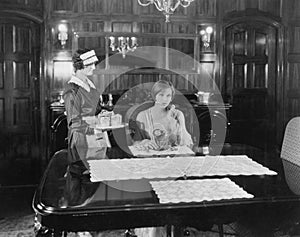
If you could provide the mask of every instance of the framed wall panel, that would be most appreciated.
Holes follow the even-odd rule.
[[[14,104],[13,109],[14,107],[13,116],[13,125],[31,125],[31,114],[31,105],[30,98],[28,97],[17,97],[19,98],[14,98]]]
[[[13,34],[14,44],[14,52],[19,53],[17,52],[27,53],[31,53],[31,32],[29,27],[20,26],[20,27],[17,26],[13,28],[15,29],[15,33]]]
[[[196,69],[196,63],[194,60],[196,54],[196,50],[195,38],[181,37],[179,38],[168,38],[168,45],[167,47],[175,50],[168,50],[168,65],[169,69],[187,71],[195,71]]]
[[[65,88],[65,84],[71,77],[73,70],[72,62],[71,60],[67,60],[59,61],[61,60],[57,61],[53,61],[53,70],[52,83],[51,87],[53,91],[61,91]]]
[[[4,64],[5,66],[4,62],[0,62],[0,89],[3,89],[4,87],[5,70],[5,68]]]
[[[300,39],[300,26],[291,26],[288,28],[289,38],[290,38],[289,45],[289,52],[295,54],[295,53],[299,53],[300,55],[300,43],[299,45]]]
[[[3,126],[4,126],[5,122],[5,98],[0,98],[0,125]]]
[[[30,61],[28,62],[14,62],[13,65],[13,88],[16,89],[29,89],[30,87],[30,83],[31,67],[31,63]]]

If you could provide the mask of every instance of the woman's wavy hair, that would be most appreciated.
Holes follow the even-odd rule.
[[[155,101],[155,98],[157,94],[163,90],[170,88],[172,92],[172,99],[174,98],[175,94],[175,89],[173,85],[170,81],[162,79],[158,81],[156,81],[151,90],[151,95],[153,100]]]
[[[75,72],[78,70],[80,70],[84,68],[83,60],[80,58],[80,54],[81,55],[91,50],[86,48],[84,49],[79,49],[73,54],[72,59],[73,65]]]

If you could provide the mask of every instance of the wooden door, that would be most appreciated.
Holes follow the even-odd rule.
[[[1,146],[0,153],[0,185],[11,185],[35,183],[38,175],[39,134],[39,71],[39,30],[38,25],[25,19],[11,18],[0,18],[0,115],[0,142]]]
[[[277,29],[269,24],[256,21],[248,21],[232,25],[225,29],[225,44],[226,49],[225,53],[226,75],[226,93],[232,105],[231,118],[231,136],[232,142],[243,143],[265,148],[276,143],[276,113],[275,109],[276,101],[276,80],[277,76],[276,71]]]

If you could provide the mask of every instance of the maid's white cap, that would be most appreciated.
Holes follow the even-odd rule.
[[[83,60],[83,64],[84,66],[98,62],[98,59],[96,55],[94,50],[91,50],[87,52],[80,55],[80,58]]]

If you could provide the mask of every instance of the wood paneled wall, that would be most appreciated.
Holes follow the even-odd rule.
[[[217,0],[198,0],[192,3],[190,7],[186,8],[179,7],[171,18],[171,22],[166,25],[164,15],[153,6],[144,7],[140,6],[136,0],[75,0],[71,1],[65,0],[53,0],[46,3],[47,14],[46,23],[47,38],[45,43],[47,44],[46,58],[47,58],[46,76],[49,80],[50,94],[46,96],[50,102],[56,99],[67,79],[64,72],[60,73],[59,70],[55,70],[54,67],[63,68],[67,61],[71,62],[71,58],[72,52],[78,48],[85,47],[95,49],[98,56],[105,61],[105,58],[113,54],[108,47],[108,36],[113,32],[116,36],[124,33],[133,34],[138,37],[138,42],[139,46],[150,46],[169,47],[183,52],[200,62],[198,68],[193,64],[188,66],[188,72],[185,72],[188,78],[195,78],[194,74],[206,70],[205,81],[209,77],[219,83],[217,46],[214,42],[212,49],[204,52],[202,52],[199,46],[199,33],[201,25],[211,24],[216,31],[217,7]],[[96,84],[104,84],[108,77],[112,78],[114,74],[118,73],[119,67],[110,64],[108,72],[107,59],[104,63],[105,72],[101,71],[96,72],[99,76],[94,80]],[[62,49],[57,41],[57,26],[60,22],[64,22],[69,26],[68,39],[65,49]],[[183,61],[176,60],[169,54],[170,60],[166,59],[164,53],[162,53],[158,63],[160,67],[168,69],[170,64],[171,69],[182,70]],[[189,89],[188,82],[179,89]],[[219,38],[217,30],[212,39]],[[200,81],[193,79],[197,86],[201,85]],[[179,81],[174,84],[180,85]],[[119,89],[117,88],[110,88],[113,90]],[[106,74],[112,74],[110,77]],[[102,76],[103,72],[106,76]]]
[[[282,133],[286,123],[291,117],[300,115],[300,77],[300,48],[299,44],[300,32],[300,2],[296,0],[196,0],[187,8],[178,8],[175,14],[171,16],[171,22],[166,25],[164,16],[161,12],[157,11],[154,6],[142,7],[134,0],[50,0],[45,2],[45,18],[46,36],[45,40],[46,84],[49,88],[49,95],[46,95],[48,103],[56,97],[51,94],[61,91],[64,83],[67,79],[67,74],[55,70],[56,65],[63,68],[67,63],[71,68],[71,54],[78,47],[84,46],[96,49],[97,53],[104,60],[111,55],[106,37],[112,34],[116,35],[126,33],[139,37],[139,46],[146,46],[150,45],[168,47],[173,44],[175,48],[191,51],[188,47],[184,48],[184,42],[179,40],[192,39],[193,50],[193,56],[205,69],[223,93],[226,88],[224,61],[224,25],[234,19],[264,18],[276,23],[279,30],[277,35],[278,49],[277,81],[282,81],[282,88],[277,88],[276,95],[280,100],[277,111],[277,125]],[[211,49],[207,51],[201,49],[199,31],[204,25],[212,25],[215,31],[214,38],[214,43]],[[109,71],[104,64],[96,73],[95,83],[100,85],[114,77],[118,72],[119,68],[111,65]],[[56,34],[57,26],[62,21],[67,23],[69,27],[69,39],[64,50],[55,42],[57,38]],[[190,77],[194,77],[195,72],[183,72]],[[179,39],[177,43],[170,43],[169,38]],[[162,63],[166,63],[165,59],[159,59]],[[194,78],[196,84],[201,79]],[[187,88],[183,84],[181,88]]]
[[[284,102],[284,114],[285,124],[293,117],[300,116],[300,43],[299,45],[300,37],[300,1],[294,0],[288,1],[290,5],[284,12],[283,19],[286,26],[285,36],[286,40],[286,67],[284,85],[284,98],[287,98]]]

